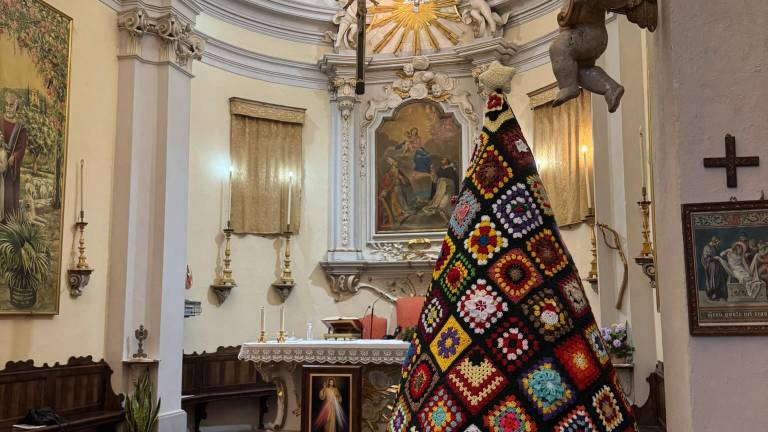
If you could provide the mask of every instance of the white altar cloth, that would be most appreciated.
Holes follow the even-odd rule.
[[[403,363],[411,343],[398,340],[352,340],[348,341],[328,340],[297,340],[284,343],[271,342],[263,343],[242,343],[239,359],[260,363],[340,364],[398,364]]]

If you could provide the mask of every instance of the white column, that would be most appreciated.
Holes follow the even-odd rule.
[[[150,332],[144,348],[149,356],[160,361],[153,376],[157,397],[162,398],[159,426],[161,432],[186,430],[186,416],[180,407],[182,374],[184,283],[186,263],[189,130],[190,121],[191,63],[201,55],[203,43],[190,32],[197,10],[189,9],[188,2],[177,0],[157,0],[150,10],[133,9],[119,15],[118,20],[122,39],[119,56],[118,112],[112,235],[110,249],[110,287],[106,348],[108,360],[115,370],[115,386],[123,392],[130,392],[137,371],[121,364],[136,348],[133,332],[142,323]]]

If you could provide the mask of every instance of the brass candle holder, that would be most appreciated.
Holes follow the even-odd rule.
[[[280,330],[278,333],[277,339],[277,343],[285,343],[286,341],[286,333],[284,330]]]
[[[68,280],[70,291],[70,295],[74,297],[78,297],[82,295],[83,291],[89,283],[91,274],[93,270],[87,262],[85,236],[85,228],[88,224],[84,218],[84,211],[81,210],[79,219],[75,224],[79,233],[78,250],[79,254],[76,265],[72,268],[68,269]]]
[[[266,331],[262,330],[261,329],[260,334],[258,339],[258,343],[266,343],[267,341],[267,335]]]
[[[650,209],[651,201],[648,200],[647,193],[647,187],[642,187],[642,200],[638,202],[642,215],[642,232],[643,238],[642,249],[638,257],[649,257],[653,256],[653,248],[650,236]]]
[[[238,285],[232,275],[231,262],[231,237],[234,231],[231,226],[231,221],[227,221],[227,226],[222,230],[225,236],[224,265],[222,271],[221,277],[218,278],[217,283],[211,285],[211,288],[218,299],[220,305],[224,303],[230,294],[232,289]]]
[[[597,242],[595,228],[596,230],[596,219],[594,209],[590,208],[588,213],[585,218],[585,220],[590,229],[591,241],[591,251],[592,259],[590,263],[590,270],[587,277],[585,280],[590,283],[593,289],[598,293],[598,273],[597,250]]]
[[[279,280],[271,285],[277,292],[280,297],[282,302],[285,303],[295,285],[295,281],[292,275],[291,262],[291,244],[292,234],[290,225],[289,223],[285,235],[285,248],[283,260],[281,267],[281,275]]]

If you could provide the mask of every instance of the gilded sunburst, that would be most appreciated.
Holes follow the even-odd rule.
[[[461,22],[461,17],[458,10],[459,0],[393,0],[388,4],[381,4],[370,9],[369,13],[374,17],[367,30],[371,33],[374,53],[380,53],[386,50],[398,54],[409,49],[415,55],[420,55],[423,47],[437,51],[447,43],[454,45],[459,42],[460,31],[454,23]]]

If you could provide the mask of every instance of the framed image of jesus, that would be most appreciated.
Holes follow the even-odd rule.
[[[361,368],[357,366],[305,366],[303,370],[302,426],[300,432],[361,432],[361,397],[362,381]]]
[[[768,335],[768,201],[755,201],[741,202],[730,202],[687,204],[682,205],[690,331],[691,335]]]

